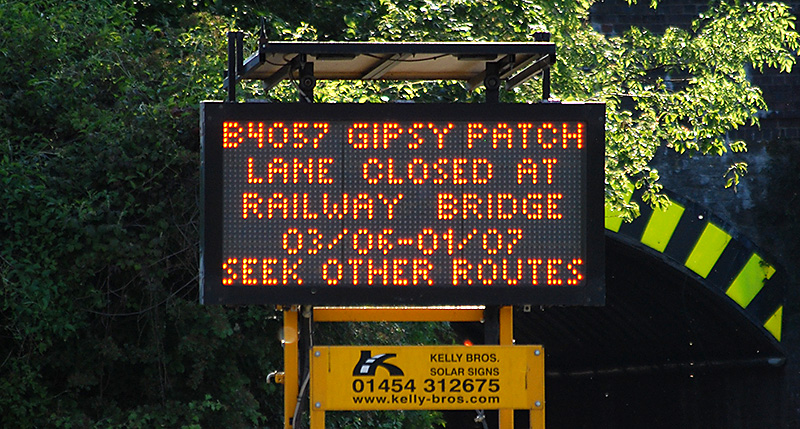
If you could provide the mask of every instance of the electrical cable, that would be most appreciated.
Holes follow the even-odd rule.
[[[310,380],[310,368],[306,365],[303,369],[305,373],[304,380],[298,392],[298,395],[296,399],[296,406],[293,414],[292,425],[294,428],[298,428],[298,418],[302,407],[303,399]],[[313,345],[313,330],[312,332],[313,322],[309,312],[309,317],[305,317],[308,321],[308,327],[307,329],[309,342],[308,347],[309,351]],[[298,334],[298,341],[300,340],[300,336]],[[301,308],[301,315],[303,312]]]
[[[477,414],[476,418],[473,420],[477,423],[478,422],[482,424],[483,429],[489,429],[487,424],[486,421],[486,417],[484,411],[485,410],[475,410]]]
[[[310,372],[307,372],[296,399],[296,405],[292,420],[293,427],[298,428],[298,420],[297,422],[299,412],[301,408],[302,400],[305,391],[308,385],[310,378]]]
[[[366,53],[362,55],[369,57],[382,60],[394,62],[410,62],[408,63],[419,62],[430,61],[445,57],[452,54],[441,54],[433,56],[434,57],[425,58],[403,59],[399,58],[385,57],[378,55]]]

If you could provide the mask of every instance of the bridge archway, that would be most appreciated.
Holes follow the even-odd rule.
[[[546,352],[547,428],[614,427],[738,427],[743,422],[761,421],[768,427],[780,421],[784,393],[781,374],[787,356],[780,342],[788,275],[748,240],[703,207],[668,192],[672,204],[664,211],[643,206],[641,216],[627,224],[609,211],[606,217],[606,305],[602,307],[517,307],[513,318],[516,344],[544,344]],[[475,341],[483,337],[481,325],[456,325],[456,331]]]

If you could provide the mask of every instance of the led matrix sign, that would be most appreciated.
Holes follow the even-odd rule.
[[[230,103],[207,102],[202,107],[203,191],[201,298],[205,303],[244,303],[353,305],[530,304],[599,305],[604,301],[603,216],[603,174],[604,108],[603,104],[435,104],[385,104],[377,105]]]

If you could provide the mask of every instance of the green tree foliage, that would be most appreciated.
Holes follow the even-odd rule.
[[[225,22],[209,15],[187,16],[179,28],[138,27],[132,18],[134,10],[109,2],[24,1],[0,4],[0,92],[0,133],[2,140],[0,163],[0,254],[2,330],[0,334],[0,426],[174,426],[200,423],[211,426],[269,423],[259,404],[267,403],[270,392],[261,383],[262,376],[278,365],[279,351],[269,347],[280,329],[271,310],[260,308],[203,308],[197,305],[198,129],[196,106],[201,98],[218,96]]]
[[[758,113],[766,109],[760,90],[749,82],[747,75],[750,68],[774,67],[784,71],[791,71],[799,46],[794,17],[783,3],[710,2],[708,11],[697,17],[689,31],[671,27],[662,35],[635,27],[622,34],[611,37],[596,32],[587,20],[593,2],[588,0],[504,1],[385,1],[381,3],[386,13],[373,19],[375,25],[361,32],[351,26],[347,36],[379,40],[442,40],[517,41],[532,40],[534,32],[547,30],[558,47],[558,61],[553,70],[552,92],[555,97],[567,101],[602,101],[607,103],[606,205],[620,211],[627,219],[638,214],[638,203],[627,201],[632,188],[645,188],[644,200],[652,204],[665,204],[665,199],[659,195],[658,174],[647,165],[662,144],[682,153],[720,155],[728,151],[740,152],[746,149],[744,141],[727,141],[725,133],[742,125],[758,123]],[[506,95],[505,102],[529,102],[538,100],[539,88],[532,84]],[[735,185],[747,166],[738,162],[730,167],[727,186]]]
[[[0,407],[0,426],[151,427],[280,427],[281,391],[262,382],[265,374],[281,367],[280,318],[272,308],[203,307],[197,304],[198,182],[198,103],[204,99],[221,99],[227,30],[242,29],[257,34],[259,16],[267,17],[269,36],[278,39],[433,41],[438,40],[531,40],[535,31],[549,30],[558,46],[558,62],[553,72],[553,95],[563,100],[597,100],[607,102],[606,202],[632,216],[638,206],[624,200],[631,187],[644,187],[649,202],[658,203],[657,173],[647,166],[657,147],[664,144],[687,154],[714,154],[745,149],[743,143],[725,141],[725,131],[757,121],[757,112],[766,108],[759,90],[746,80],[749,67],[791,69],[798,45],[793,18],[783,4],[712,2],[689,30],[670,29],[658,35],[637,28],[610,38],[596,32],[587,21],[591,0],[504,1],[360,0],[302,0],[293,2],[221,1],[0,0]],[[322,83],[315,92],[322,101],[384,102],[399,99],[471,101],[482,97],[457,83],[390,83]],[[332,417],[342,427],[417,427],[435,422],[436,416],[381,413],[372,415]],[[387,332],[348,324],[360,340],[422,342],[429,337],[443,337],[439,327],[385,326]],[[540,89],[536,80],[502,97],[509,102],[537,102]],[[249,83],[243,92],[280,101],[294,99],[294,88],[287,84],[267,94]],[[340,330],[319,331],[334,343]],[[730,178],[733,184],[744,166],[733,167]]]

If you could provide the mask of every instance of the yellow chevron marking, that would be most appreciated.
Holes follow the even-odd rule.
[[[715,225],[709,222],[697,242],[694,248],[685,262],[685,266],[704,278],[706,278],[731,239],[730,235]]]
[[[679,221],[685,210],[685,208],[672,201],[669,207],[664,210],[655,209],[653,212],[641,239],[642,243],[660,252],[663,252],[671,238]]]
[[[764,282],[768,279],[775,273],[775,269],[764,261],[759,255],[754,253],[728,288],[726,294],[745,309],[753,299],[764,286]]]
[[[767,321],[764,326],[779,342],[781,339],[782,319],[782,315],[783,305],[777,309],[777,310]]]

